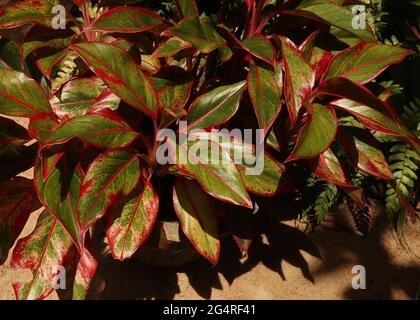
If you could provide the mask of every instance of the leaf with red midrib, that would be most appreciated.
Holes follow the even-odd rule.
[[[110,212],[110,224],[106,232],[112,255],[114,259],[123,260],[131,257],[136,251],[147,239],[151,233],[157,217],[159,199],[149,179],[146,184],[136,188],[126,199],[122,199]]]
[[[198,141],[192,141],[188,140],[185,144],[178,144],[169,136],[167,147],[170,154],[176,163],[177,169],[187,175],[196,179],[207,193],[222,201],[250,208],[252,207],[252,203],[243,181],[239,172],[229,153],[224,150],[221,145],[213,141],[204,139],[198,139]],[[210,150],[214,148],[218,150],[219,159],[213,159],[208,154],[208,158],[203,160],[196,154],[192,152],[192,146],[200,148],[200,147],[207,148],[206,150]]]
[[[390,65],[401,62],[408,55],[414,53],[406,49],[395,46],[388,45],[371,42],[362,42],[357,45],[349,48],[340,52],[333,57],[328,65],[327,70],[323,79],[326,80],[337,77],[344,77],[360,84],[364,84],[374,79],[386,69]]]
[[[37,82],[23,73],[14,70],[0,69],[0,114],[4,114],[9,116],[24,117],[31,117],[38,114],[45,113],[53,114],[48,100],[44,92]]]
[[[132,7],[126,6],[120,6],[109,10],[100,15],[87,29],[93,31],[126,33],[135,33],[149,31],[163,24],[162,18],[156,13],[145,8]]]
[[[108,43],[94,42],[87,43],[73,44],[70,48],[75,51],[98,76],[110,87],[113,92],[123,100],[132,106],[142,111],[151,117],[156,119],[159,108],[159,103],[156,90],[150,79],[146,76],[129,53],[117,46]]]
[[[52,282],[56,274],[54,268],[62,265],[66,256],[70,251],[73,245],[72,241],[60,224],[52,215],[45,211],[39,217],[34,231],[26,237],[18,241],[12,255],[11,262],[11,267],[22,269],[31,269],[33,277],[29,282],[20,282],[12,283],[17,299],[22,300],[44,299],[53,291]]]
[[[296,123],[299,111],[305,101],[311,93],[315,80],[315,74],[312,68],[305,59],[302,53],[290,39],[283,37],[277,37],[274,39],[279,39],[281,43],[282,57],[285,69],[284,88],[284,93],[289,113],[292,126]]]
[[[180,177],[176,181],[173,192],[173,198],[175,211],[177,215],[182,229],[185,234],[190,240],[197,251],[214,265],[218,263],[220,252],[220,242],[217,238],[218,236],[217,213],[213,205],[210,197],[204,193],[196,182],[190,181]]]
[[[77,207],[79,215],[79,222],[82,232],[86,232],[88,228],[104,215],[107,208],[121,197],[126,196],[136,187],[141,177],[138,157],[129,151],[125,150],[115,151],[111,150],[103,153],[92,162],[87,170],[80,189],[80,195]]]

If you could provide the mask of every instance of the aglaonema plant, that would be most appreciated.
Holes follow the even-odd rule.
[[[140,249],[153,231],[162,232],[161,223],[167,216],[176,217],[183,232],[199,253],[213,264],[218,263],[221,241],[226,235],[234,237],[244,254],[253,239],[241,237],[230,216],[232,208],[242,207],[252,212],[257,200],[267,196],[274,199],[300,188],[298,176],[288,173],[288,168],[301,167],[342,190],[362,208],[366,205],[362,188],[351,183],[349,173],[354,167],[367,175],[393,183],[394,177],[372,131],[394,136],[406,142],[418,153],[420,149],[419,141],[398,117],[388,102],[389,94],[372,81],[391,65],[400,62],[413,53],[403,48],[378,43],[370,26],[355,28],[350,2],[333,0],[275,1],[262,0],[178,1],[89,1],[25,0],[4,6],[0,12],[1,45],[0,50],[0,167],[0,262],[4,263],[12,246],[11,265],[16,268],[31,269],[33,277],[29,282],[13,284],[17,299],[43,299],[54,290],[51,283],[60,265],[66,269],[73,298],[85,298],[97,267],[97,260],[92,249],[96,228],[100,225],[106,229],[106,241],[114,258],[120,260],[128,259]],[[34,230],[27,236],[16,241],[32,212],[43,207]],[[236,129],[262,133],[254,142],[226,133]],[[247,173],[262,158],[264,166],[257,175]],[[254,159],[255,163],[234,160],[235,152]],[[203,159],[210,149],[218,153],[217,161]],[[33,166],[33,180],[18,175]],[[27,128],[18,124],[16,118],[30,119]],[[257,155],[261,140],[265,149]],[[414,215],[414,211],[401,199],[405,207]],[[353,116],[349,123],[339,119]]]

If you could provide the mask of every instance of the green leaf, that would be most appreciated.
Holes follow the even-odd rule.
[[[176,0],[180,13],[182,16],[183,17],[197,16],[199,15],[199,11],[196,4],[195,0]]]
[[[15,177],[14,179],[0,183],[0,266],[6,261],[10,249],[22,231],[31,213],[41,207],[40,206],[33,183],[33,181],[22,177]]]
[[[174,188],[173,199],[175,211],[179,220],[181,228],[185,234],[199,253],[214,265],[218,263],[220,252],[220,242],[218,239],[218,227],[217,216],[218,212],[215,207],[212,200],[207,194],[203,192],[199,185],[195,182],[181,178],[177,178]]]
[[[38,219],[35,229],[31,234],[24,238],[19,240],[13,252],[11,260],[11,266],[15,268],[32,270],[33,278],[28,282],[23,282],[12,283],[17,299],[22,300],[26,300],[45,299],[53,290],[52,281],[56,278],[57,266],[62,266],[66,256],[72,248],[72,243],[71,239],[55,218],[45,210]]]
[[[285,37],[278,37],[281,41],[282,53],[285,70],[284,87],[284,93],[292,125],[293,126],[296,122],[299,111],[307,97],[311,94],[311,91],[315,81],[315,74],[311,66],[306,61],[301,51],[297,48],[295,44]]]
[[[12,120],[4,117],[0,117],[0,156],[9,152],[14,152],[12,151],[22,146],[26,143],[29,142],[30,138],[26,129]]]
[[[188,129],[208,128],[225,122],[233,116],[238,109],[240,102],[246,84],[245,80],[231,85],[218,87],[207,93],[199,97],[192,103],[187,117]]]
[[[337,131],[338,121],[334,111],[330,106],[326,106],[319,104],[312,104],[310,108],[311,109],[309,113],[310,119],[304,124],[300,130],[295,147],[287,161],[303,158],[312,158],[317,156],[324,152],[330,146],[334,139]]]
[[[340,127],[339,133],[339,137],[341,144],[345,150],[347,155],[356,167],[363,172],[369,175],[375,176],[386,180],[390,180],[394,179],[391,169],[389,167],[385,157],[381,151],[378,143],[369,132],[359,128],[345,126],[347,127]]]
[[[118,47],[107,43],[91,42],[87,43],[76,44],[71,47],[88,65],[113,91],[117,95],[123,100],[132,106],[142,111],[153,118],[157,118],[157,113],[159,109],[159,103],[156,94],[156,90],[148,77],[142,71],[130,54]]]
[[[284,165],[275,160],[266,150],[259,154],[256,153],[263,151],[257,148],[252,144],[231,135],[220,133],[219,134],[203,132],[197,132],[192,136],[202,139],[211,139],[222,147],[225,152],[228,153],[234,162],[241,176],[246,189],[255,194],[265,196],[272,196],[276,193],[279,186],[281,177],[285,170]]]
[[[63,30],[57,31],[52,32],[51,29],[36,26],[30,30],[26,36],[21,48],[21,63],[23,64],[27,56],[33,52],[38,50],[47,48],[56,49],[63,49],[69,46],[75,37],[74,33],[67,30]]]
[[[233,237],[239,248],[241,252],[242,256],[246,256],[247,253],[250,246],[251,246],[252,240],[250,239],[244,239],[240,238],[237,236],[233,235]]]
[[[240,174],[236,166],[230,156],[220,145],[213,141],[199,138],[196,142],[195,137],[179,144],[169,135],[167,143],[167,150],[169,151],[173,161],[181,172],[197,180],[205,191],[219,200],[247,207],[252,207],[252,203],[244,185]],[[210,153],[213,147],[214,154],[218,153],[218,158],[214,159]],[[159,159],[159,150],[157,156]],[[165,152],[165,149],[160,152]]]
[[[397,116],[395,112],[389,104],[375,96],[366,88],[353,82],[349,79],[338,77],[326,81],[319,85],[317,93],[318,95],[326,94],[347,99],[335,101],[332,104],[354,114],[358,118],[361,123],[367,127],[385,134],[399,136],[411,146],[420,155],[420,142],[418,138],[409,131]]]
[[[40,71],[49,79],[51,79],[51,76],[54,72],[55,67],[64,61],[66,61],[72,55],[76,55],[71,51],[70,52],[68,48],[65,49],[48,56],[39,58],[36,62],[37,65]],[[55,89],[54,87],[52,84],[52,88]]]
[[[276,53],[274,48],[270,41],[264,36],[260,34],[254,34],[254,35],[246,39],[242,42],[242,46],[244,49],[255,57],[264,61],[272,65],[274,65],[276,57]]]
[[[259,127],[264,130],[265,134],[267,133],[277,117],[281,109],[282,83],[282,74],[280,69],[277,65],[275,71],[252,62],[250,64],[250,69],[248,75],[248,91],[258,119]]]
[[[359,44],[342,51],[335,55],[330,61],[324,79],[325,80],[337,77],[344,77],[360,84],[364,84],[371,81],[384,71],[390,65],[401,62],[406,56],[412,53],[411,51],[399,47],[371,42],[371,43],[363,42]]]
[[[68,233],[73,241],[79,248],[83,247],[83,243],[78,222],[78,216],[76,208],[83,175],[82,169],[75,159],[74,159],[67,153],[55,153],[47,148],[40,153],[35,164],[34,182],[40,200],[43,205],[61,224]]]
[[[320,155],[315,168],[315,174],[319,177],[329,182],[339,186],[362,208],[364,208],[366,203],[364,195],[362,188],[355,186],[349,183],[345,170],[344,164],[337,157],[329,147],[325,152]]]
[[[36,157],[38,146],[37,142],[36,143],[27,147],[25,146],[19,146],[12,149],[5,153],[0,156],[0,181],[6,180],[14,177],[18,174],[23,172],[33,167],[34,162]]]
[[[217,49],[219,50],[219,56],[222,61],[226,61],[230,59],[233,53],[228,46],[226,40],[222,37],[219,34],[209,18],[196,16],[183,19],[175,26],[163,32],[163,35],[170,37],[175,35],[185,41],[190,42],[195,48],[203,53],[209,53]]]
[[[92,112],[80,117],[73,118],[63,122],[58,125],[44,142],[45,145],[62,144],[76,137],[83,141],[88,142],[100,148],[106,148],[110,149],[115,148],[123,148],[129,145],[138,137],[138,133],[131,129],[128,124],[123,121],[119,116],[108,109],[98,110],[99,111]]]
[[[88,228],[104,215],[107,208],[121,197],[126,196],[135,188],[141,178],[140,173],[139,160],[137,156],[125,150],[119,151],[109,151],[105,152],[96,158],[90,165],[83,180],[80,191],[80,195],[77,207],[79,215],[79,222],[83,233],[89,229]]]
[[[154,12],[144,8],[125,6],[121,6],[109,10],[102,14],[88,27],[88,30],[107,32],[130,33],[134,33],[152,30],[153,29],[163,24],[162,18]]]
[[[26,24],[33,23],[43,25],[51,28],[53,19],[57,14],[53,12],[52,8],[56,5],[61,5],[61,0],[20,0],[13,4],[10,4],[2,8],[0,12],[0,28],[14,28]]]
[[[0,95],[0,113],[10,116],[23,117],[30,117],[40,113],[52,113],[50,105],[44,92],[36,81],[28,77],[23,73],[12,70],[0,69]]]
[[[112,209],[110,213],[111,220],[107,229],[107,236],[111,252],[114,259],[123,260],[131,257],[137,250],[148,238],[152,230],[156,220],[158,211],[159,199],[153,188],[151,183],[148,179],[147,182],[141,186],[136,188],[129,196],[119,201]]]
[[[344,166],[329,147],[326,151],[320,154],[315,171],[315,172],[319,177],[337,185],[348,185],[347,177],[344,170]]]
[[[154,51],[153,56],[156,57],[172,57],[176,55],[182,51],[185,50],[192,48],[192,44],[177,37],[173,37],[164,42]]]
[[[57,116],[61,119],[72,118],[85,115],[94,105],[96,101],[104,91],[106,87],[99,77],[91,77],[89,78],[78,78],[71,80],[65,84],[57,95],[50,101]]]
[[[179,111],[184,112],[184,108],[188,101],[194,82],[190,74],[180,67],[171,66],[166,68],[161,68],[159,72],[152,77],[153,83],[157,89],[159,101],[161,109],[167,109],[175,112],[176,113]]]
[[[282,13],[306,18],[334,26],[353,34],[362,39],[368,41],[375,41],[374,33],[368,22],[366,25],[366,29],[358,28],[360,29],[353,28],[352,22],[355,16],[351,11],[346,8],[341,6],[337,3],[334,3],[330,1],[320,0],[305,0],[298,6],[297,10],[292,10],[282,11]]]

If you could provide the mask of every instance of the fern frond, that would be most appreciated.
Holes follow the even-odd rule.
[[[325,182],[322,192],[318,196],[315,201],[314,208],[315,215],[318,223],[321,223],[325,218],[331,209],[337,203],[339,196],[339,190],[334,184]]]
[[[385,206],[388,217],[393,220],[397,219],[397,228],[399,233],[402,234],[406,219],[407,211],[401,204],[398,198],[397,193],[411,204],[413,201],[413,192],[418,179],[418,171],[419,167],[418,164],[420,160],[419,155],[410,148],[407,144],[401,142],[391,147],[388,159],[391,169],[396,180],[395,184],[395,188],[389,184],[386,191]]]

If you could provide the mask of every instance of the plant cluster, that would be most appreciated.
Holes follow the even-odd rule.
[[[26,283],[14,283],[17,299],[42,299],[52,292],[51,280],[56,274],[56,266],[65,266],[69,290],[74,299],[85,298],[98,265],[92,246],[102,227],[113,258],[120,260],[131,258],[149,240],[165,238],[162,221],[177,219],[183,232],[199,253],[213,264],[218,263],[221,239],[233,236],[244,255],[253,241],[236,210],[252,215],[266,198],[275,201],[292,193],[308,204],[303,213],[310,223],[322,221],[329,209],[344,195],[362,211],[366,208],[367,181],[385,181],[390,187],[388,195],[414,219],[415,214],[404,188],[413,187],[406,177],[415,178],[420,144],[410,122],[418,110],[406,108],[407,122],[391,104],[392,89],[374,80],[390,66],[411,58],[413,52],[407,49],[378,42],[370,23],[364,29],[354,28],[353,1],[337,0],[214,0],[134,1],[112,0],[89,1],[25,0],[12,3],[0,9],[0,130],[0,262],[4,263],[12,246],[11,266],[31,270],[34,278]],[[257,144],[221,132],[212,136],[212,129],[263,131],[264,151],[258,155]],[[246,174],[256,163],[233,161],[235,154],[264,159],[263,171],[257,175]],[[42,207],[42,212],[32,233],[16,242],[31,213]],[[379,141],[384,137],[392,137],[405,144],[392,147],[388,162]],[[200,139],[183,143],[178,139],[180,121],[187,121],[185,131]],[[65,9],[65,29],[53,28],[52,20],[57,22],[57,5]],[[220,161],[202,161],[209,146],[218,151]],[[162,129],[171,129],[178,136],[159,138]],[[33,180],[19,174],[34,167]],[[29,119],[29,125],[25,127],[15,122],[19,118]],[[173,163],[161,164],[161,156],[173,158]]]

